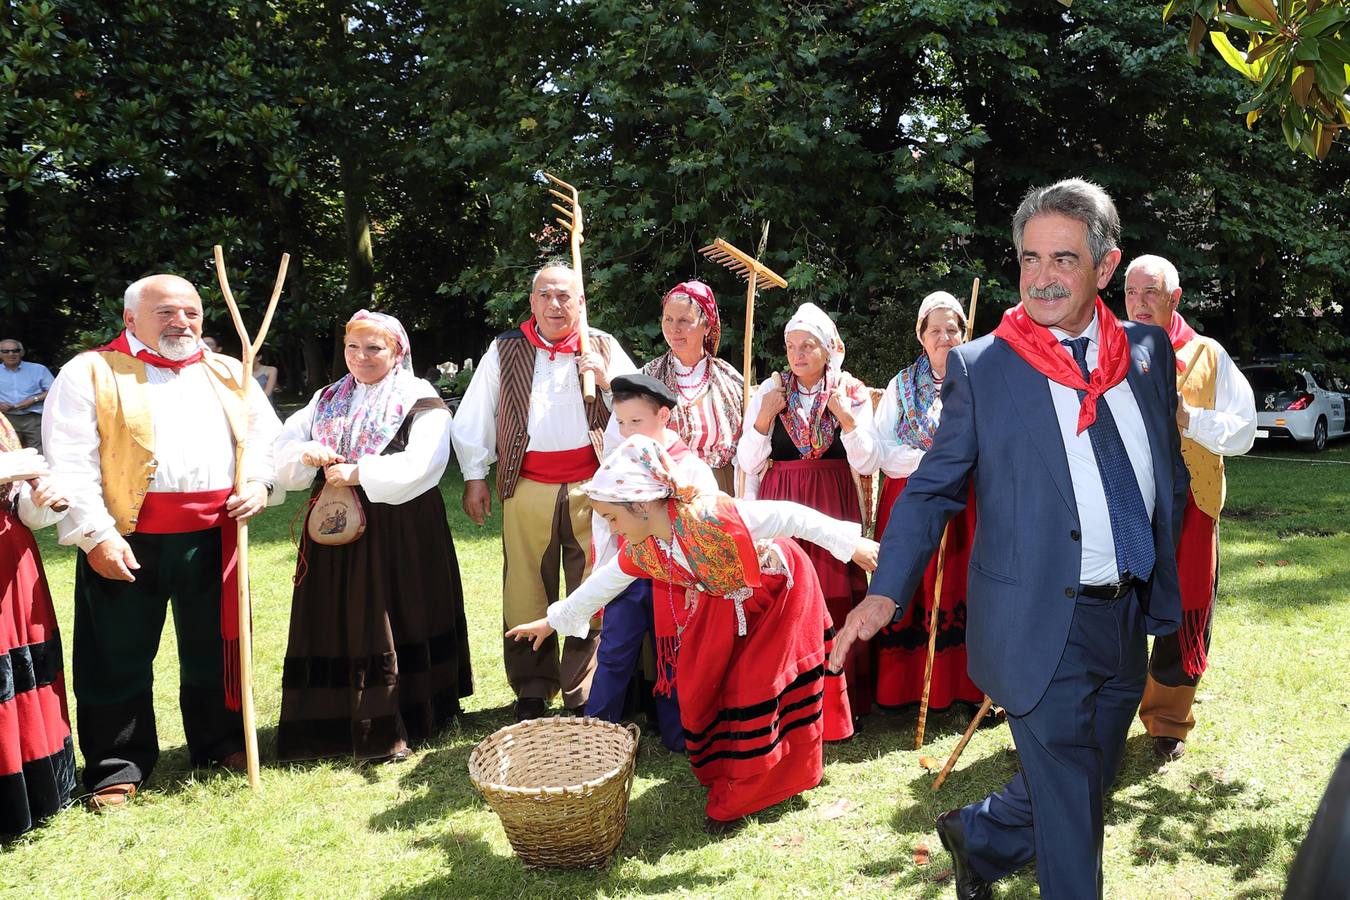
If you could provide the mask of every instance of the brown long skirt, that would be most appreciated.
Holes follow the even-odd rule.
[[[473,692],[461,580],[443,500],[436,487],[399,506],[370,502],[358,486],[367,517],[367,531],[354,543],[333,547],[320,546],[303,537],[297,574],[302,576],[294,591],[288,648],[284,663],[282,703],[277,740],[278,760],[296,760],[331,757],[384,758],[429,738],[460,711],[459,699]]]

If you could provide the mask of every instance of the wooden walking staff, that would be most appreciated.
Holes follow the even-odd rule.
[[[548,192],[569,206],[561,206],[557,203],[550,204],[562,217],[555,220],[569,232],[572,266],[581,298],[578,323],[579,347],[581,354],[590,352],[590,343],[585,295],[583,283],[581,257],[581,245],[584,240],[584,223],[577,188],[545,171],[544,176],[551,182],[568,192],[565,194],[551,187]],[[582,376],[583,397],[592,401],[596,395],[594,372],[586,371]]]
[[[950,530],[950,521],[943,532],[938,552],[935,579],[934,596],[929,625],[929,635],[924,680],[915,739],[915,750],[922,747],[928,710],[932,676],[935,659],[936,635],[944,577],[946,551]],[[980,281],[976,277],[973,281],[967,315],[967,323],[964,341],[968,342],[972,339]]]
[[[786,280],[754,258],[719,237],[712,244],[700,249],[700,253],[712,261],[724,266],[747,282],[743,362],[743,399],[742,414],[749,407],[752,379],[751,359],[754,322],[754,307],[757,290],[767,290],[787,287]],[[739,472],[736,496],[744,496],[745,472]]]
[[[986,694],[982,703],[976,714],[972,719],[965,732],[930,788],[934,791],[939,789],[954,767],[960,756],[972,737],[979,724],[992,707],[992,699]]]
[[[260,788],[259,757],[252,687],[251,616],[248,558],[248,524],[246,519],[236,519],[237,545],[238,627],[239,631],[241,707],[244,731],[248,782],[254,790]],[[229,286],[221,245],[215,245],[214,250],[215,265],[220,286],[241,343],[241,382],[238,387],[239,396],[246,403],[253,362],[265,339],[285,280],[290,254],[283,253],[278,274],[257,338],[250,339]],[[238,493],[244,485],[243,457],[246,443],[245,434],[236,439],[234,492]]]

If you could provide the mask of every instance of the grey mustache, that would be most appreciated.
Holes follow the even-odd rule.
[[[1041,300],[1053,300],[1066,298],[1070,296],[1070,291],[1062,285],[1053,284],[1043,289],[1039,289],[1034,287],[1027,289],[1027,293],[1031,298]]]

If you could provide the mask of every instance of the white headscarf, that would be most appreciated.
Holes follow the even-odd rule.
[[[365,387],[360,404],[355,402],[358,383],[350,373],[322,391],[317,401],[311,428],[312,437],[340,454],[349,462],[366,455],[380,453],[398,431],[408,410],[422,393],[422,382],[413,373],[409,340],[405,329],[396,317],[361,309],[347,322],[371,321],[392,339],[395,360],[389,372],[380,382]]]
[[[836,374],[842,370],[845,354],[845,347],[835,324],[828,314],[814,304],[807,302],[799,307],[785,326],[784,337],[791,331],[804,331],[815,337],[826,351],[828,355],[827,370]]]
[[[922,342],[922,327],[927,316],[936,309],[948,309],[956,315],[960,324],[964,328],[966,321],[965,313],[958,299],[950,293],[943,291],[936,291],[926,296],[921,303],[916,320],[915,332]]]
[[[582,485],[582,489],[592,500],[614,503],[645,502],[675,496],[685,500],[694,493],[694,489],[679,482],[675,463],[659,443],[644,435],[634,435],[626,440],[606,458],[590,481]]]

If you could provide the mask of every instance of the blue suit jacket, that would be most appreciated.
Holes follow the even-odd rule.
[[[1081,568],[1081,529],[1064,446],[1047,379],[1019,357],[1007,343],[991,335],[950,351],[942,394],[942,417],[933,443],[893,508],[869,591],[895,600],[903,614],[938,546],[945,522],[964,506],[968,482],[973,479],[977,508],[977,523],[969,567],[966,634],[969,674],[981,688],[1012,715],[1024,715],[1040,701],[1062,656],[1074,611]],[[1150,634],[1175,632],[1181,613],[1175,551],[1189,486],[1176,423],[1175,360],[1166,332],[1155,326],[1124,323],[1132,359],[1127,378],[1148,432],[1156,489],[1153,525],[1157,559],[1151,578],[1137,593]]]

